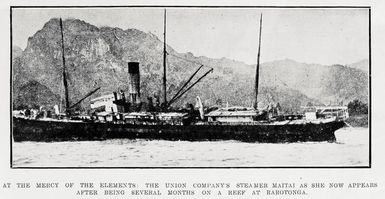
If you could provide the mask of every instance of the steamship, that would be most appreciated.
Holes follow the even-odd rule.
[[[54,117],[40,119],[14,115],[12,119],[12,137],[15,142],[26,141],[63,141],[100,140],[121,138],[132,139],[144,139],[155,140],[159,139],[170,140],[204,141],[221,140],[236,140],[248,142],[268,142],[272,143],[281,142],[330,141],[332,142],[336,140],[334,132],[345,125],[344,121],[348,116],[346,107],[319,107],[307,112],[303,115],[274,115],[267,110],[257,110],[260,49],[261,43],[262,21],[262,14],[260,19],[259,40],[255,85],[255,102],[253,107],[228,107],[212,110],[204,108],[198,96],[196,100],[198,106],[179,110],[172,109],[170,105],[179,98],[213,70],[212,67],[192,84],[188,84],[203,66],[203,65],[193,74],[172,99],[167,100],[166,91],[166,10],[164,17],[163,79],[163,99],[161,104],[159,97],[154,104],[150,98],[148,103],[142,103],[140,93],[140,64],[136,62],[128,62],[128,95],[126,96],[123,91],[100,97],[91,100],[91,108],[97,108],[104,107],[104,111],[88,116],[72,116],[72,109],[83,100],[96,92],[99,88],[95,89],[71,107],[68,100],[68,94],[65,63],[62,20],[60,18],[60,26],[62,42],[63,80],[66,110],[64,114],[58,114]]]

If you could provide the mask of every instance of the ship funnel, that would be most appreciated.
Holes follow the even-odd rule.
[[[128,62],[128,83],[129,101],[130,103],[139,104],[140,102],[140,77],[139,62]]]

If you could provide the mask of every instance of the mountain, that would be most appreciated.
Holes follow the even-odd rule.
[[[18,92],[18,95],[15,97],[14,108],[17,109],[33,108],[38,109],[42,106],[50,106],[58,101],[60,97],[52,92],[49,88],[43,85],[36,81],[32,80],[27,83],[21,87],[20,88]]]
[[[101,90],[92,97],[120,90],[127,90],[127,62],[136,61],[140,63],[142,101],[148,96],[159,95],[161,90],[163,71],[162,65],[163,59],[163,42],[153,34],[134,29],[123,30],[119,28],[103,27],[97,27],[79,19],[68,19],[63,22],[64,30],[64,41],[67,73],[69,82],[70,104],[74,104],[91,90],[100,86]],[[316,104],[340,103],[342,100],[345,105],[354,98],[367,102],[368,90],[368,75],[363,71],[340,65],[326,66],[301,63],[291,60],[279,60],[261,64],[260,90],[259,97],[260,106],[263,107],[270,103],[275,103],[279,102],[286,111],[295,111],[309,102]],[[227,103],[235,105],[251,106],[253,102],[254,90],[255,66],[227,58],[215,59],[202,56],[197,57],[190,53],[178,53],[171,46],[167,46],[168,57],[167,62],[167,78],[168,98],[169,100],[202,63],[205,67],[196,76],[202,75],[211,67],[215,70],[206,77],[174,104],[179,107],[187,102],[193,103],[199,94],[205,105],[210,106],[216,104]],[[23,106],[19,102],[28,103],[17,99],[24,93],[20,90],[31,81],[35,81],[44,86],[52,92],[52,97],[63,95],[62,72],[63,68],[59,19],[53,18],[46,23],[41,29],[28,39],[27,47],[21,55],[12,60],[14,106]],[[80,105],[84,108],[89,108],[89,98]],[[42,99],[31,99],[35,104],[43,103]]]
[[[12,58],[14,59],[20,57],[22,55],[22,51],[23,51],[20,47],[16,46],[12,46]]]
[[[347,65],[349,67],[358,69],[368,73],[369,71],[369,61],[368,59],[365,59],[361,60],[357,62]]]
[[[341,65],[335,65],[327,66],[316,64],[308,64],[296,62],[292,60],[286,59],[263,64],[261,69],[262,77],[266,84],[275,84],[281,87],[284,86],[291,88],[295,88],[307,96],[318,100],[325,104],[338,104],[341,102],[345,105],[352,100],[357,99],[364,102],[368,102],[368,74],[360,70]]]

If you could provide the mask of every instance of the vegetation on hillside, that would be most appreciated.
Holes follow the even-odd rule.
[[[366,103],[364,103],[358,100],[352,100],[348,105],[348,109],[350,117],[345,121],[350,125],[354,127],[368,127],[369,118],[368,113],[369,109],[368,108],[368,104]]]
[[[366,103],[364,103],[356,99],[357,100],[352,101],[348,103],[348,109],[349,113],[351,116],[358,115],[368,114],[368,104]]]

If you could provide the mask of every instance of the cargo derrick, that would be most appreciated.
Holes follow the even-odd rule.
[[[138,120],[138,121],[148,123],[161,123],[162,120],[172,120],[172,123],[183,124],[196,122],[196,119],[203,118],[199,116],[204,114],[194,110],[194,106],[190,104],[185,108],[176,110],[170,106],[179,99],[213,70],[210,66],[209,70],[192,82],[193,79],[204,66],[205,65],[199,64],[200,66],[189,78],[177,92],[168,102],[167,97],[166,83],[167,79],[166,73],[167,55],[169,55],[166,49],[166,9],[164,12],[164,30],[163,53],[163,61],[162,96],[163,100],[161,104],[159,97],[160,96],[148,97],[146,102],[142,102],[140,92],[140,67],[138,62],[128,62],[128,95],[126,96],[122,89],[118,92],[113,92],[114,99],[112,103],[116,105],[116,112],[111,106],[111,110],[105,110],[108,112],[112,112],[113,117],[118,119],[127,123]],[[196,63],[174,55],[171,55],[189,62]],[[117,119],[113,119],[114,122]]]

